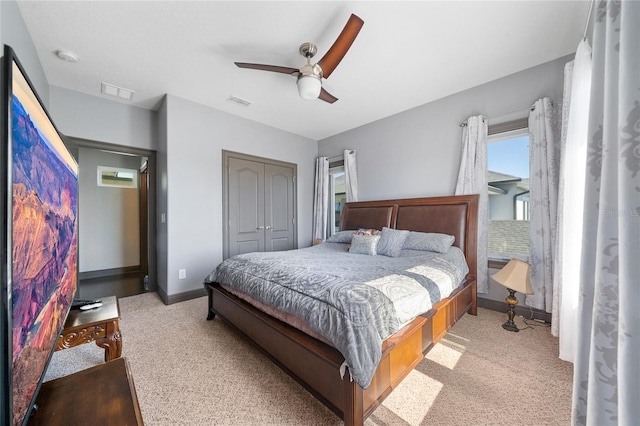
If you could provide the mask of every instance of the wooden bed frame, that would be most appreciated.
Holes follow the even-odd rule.
[[[466,256],[470,271],[464,283],[449,297],[436,304],[433,309],[417,318],[383,342],[381,360],[369,388],[364,389],[350,380],[348,374],[341,380],[339,371],[344,359],[338,350],[268,315],[223,289],[218,283],[204,283],[208,293],[208,321],[218,315],[242,332],[267,354],[269,358],[342,419],[345,425],[362,425],[364,421],[417,365],[427,353],[466,312],[476,316],[477,310],[476,288],[477,262],[477,195],[466,195],[347,203],[343,208],[340,229],[376,228],[381,230],[383,226],[423,232],[438,232],[456,236],[454,244],[462,249]]]

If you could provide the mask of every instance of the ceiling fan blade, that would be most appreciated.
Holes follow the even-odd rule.
[[[339,99],[332,95],[323,88],[321,88],[320,95],[319,93],[318,99],[320,99],[331,104],[338,100]]]
[[[280,73],[292,75],[296,76],[299,72],[299,69],[295,68],[279,66],[260,64],[247,63],[239,62],[234,62],[239,68],[243,68],[261,70]]]
[[[323,77],[328,78],[346,54],[357,36],[364,23],[363,20],[354,14],[352,14],[342,31],[334,43],[318,63],[323,72]]]

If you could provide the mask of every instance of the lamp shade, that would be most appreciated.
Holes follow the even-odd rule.
[[[321,89],[321,83],[320,79],[315,76],[311,75],[303,76],[298,78],[297,83],[298,91],[301,98],[309,100],[317,99],[320,93]]]
[[[529,271],[530,267],[529,263],[516,259],[511,259],[503,268],[492,276],[495,281],[511,290],[526,294],[534,294],[530,282]]]

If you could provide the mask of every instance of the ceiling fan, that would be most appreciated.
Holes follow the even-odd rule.
[[[329,103],[333,103],[339,99],[322,89],[322,78],[328,78],[346,54],[365,22],[353,13],[342,31],[331,47],[321,59],[315,64],[311,64],[311,60],[317,52],[317,46],[310,42],[303,43],[299,48],[300,54],[307,59],[307,63],[299,69],[288,67],[240,62],[234,62],[238,67],[288,74],[297,78],[297,84],[299,95],[305,99],[314,99],[318,98]]]

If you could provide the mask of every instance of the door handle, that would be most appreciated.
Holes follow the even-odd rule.
[[[266,229],[267,230],[271,230],[274,229],[270,226],[266,226],[265,230]]]
[[[260,226],[255,229],[260,230],[262,230],[266,228],[264,226]]]

